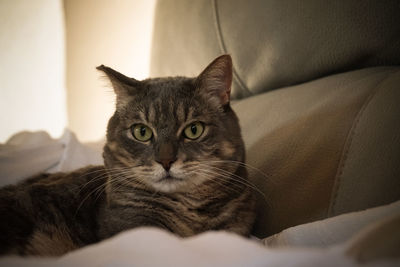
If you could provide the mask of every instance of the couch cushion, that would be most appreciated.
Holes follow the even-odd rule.
[[[321,219],[346,212],[359,210],[392,202],[400,198],[400,168],[398,162],[400,155],[400,89],[400,68],[378,67],[334,75],[307,83],[269,92],[238,101],[233,106],[239,117],[247,150],[247,162],[259,170],[249,167],[250,175],[254,182],[266,195],[266,202],[260,197],[259,215],[254,233],[258,236],[265,237],[292,226]]]
[[[233,98],[241,98],[274,89],[307,81],[334,73],[371,66],[400,65],[400,5],[398,0],[387,0],[383,1],[369,0],[362,1],[352,0],[323,1],[317,0],[298,1],[278,0],[170,0],[158,2],[156,10],[152,52],[151,76],[197,75],[214,58],[223,53],[231,53],[234,64],[234,77],[232,94]]]

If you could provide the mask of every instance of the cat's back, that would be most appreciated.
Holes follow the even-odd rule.
[[[70,205],[72,206],[73,202],[78,201],[89,195],[90,191],[96,188],[100,190],[106,179],[106,172],[103,166],[88,166],[69,173],[60,172],[56,173],[42,173],[22,181],[19,183],[14,185],[10,185],[0,188],[0,208],[4,208],[8,206],[14,206],[23,208],[29,215],[29,209],[34,209],[41,206],[40,204],[46,204],[46,205],[58,203],[65,206]]]
[[[0,254],[34,254],[59,255],[83,245],[96,242],[97,238],[95,231],[87,229],[97,229],[95,221],[97,206],[102,204],[103,199],[102,195],[106,173],[103,166],[90,166],[68,173],[40,174],[14,185],[10,185],[0,189],[0,217],[8,220],[0,220]]]

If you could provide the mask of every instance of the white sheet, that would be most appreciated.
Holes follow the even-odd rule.
[[[52,139],[47,133],[42,131],[38,132],[21,132],[14,135],[4,144],[0,144],[0,186],[14,183],[40,172],[48,172],[69,171],[89,165],[103,165],[102,152],[102,148],[104,141],[100,141],[92,144],[84,144],[80,143],[74,134],[70,130],[66,130],[60,139]]]
[[[396,201],[396,202],[386,205],[357,212],[353,212],[326,219],[289,228],[277,234],[265,239],[263,242],[267,245],[273,247],[327,247],[343,243],[349,240],[354,235],[361,230],[373,224],[377,223],[395,215],[400,215],[400,201]]]
[[[29,259],[7,258],[0,260],[0,266],[102,266],[234,266],[298,266],[330,266],[334,267],[341,266],[361,266],[343,255],[347,246],[343,244],[335,247],[315,249],[269,249],[256,242],[231,234],[223,232],[210,232],[186,239],[181,239],[161,230],[149,228],[143,228],[125,232],[113,238],[71,253],[57,259]],[[380,261],[362,266],[400,266],[400,261],[384,262]]]
[[[235,235],[222,232],[212,232],[185,239],[180,239],[163,231],[155,229],[136,229],[121,234],[100,244],[88,247],[69,254],[59,259],[26,260],[18,259],[4,259],[0,261],[3,266],[104,266],[333,266],[354,266],[353,262],[343,256],[341,248],[305,250],[297,249],[274,250],[265,248],[255,242],[244,239]]]

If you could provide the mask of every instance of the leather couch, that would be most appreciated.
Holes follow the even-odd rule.
[[[252,182],[264,193],[265,198],[260,195],[257,221],[253,232],[257,236],[263,238],[293,226],[382,205],[388,204],[400,199],[400,2],[395,0],[376,1],[372,0],[302,1],[274,0],[159,0],[156,7],[151,66],[151,76],[197,75],[214,57],[227,53],[232,56],[234,65],[234,78],[232,88],[232,105],[239,117],[247,150],[247,161]]]

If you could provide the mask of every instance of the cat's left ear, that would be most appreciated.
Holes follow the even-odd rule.
[[[229,104],[230,98],[231,87],[232,79],[232,60],[230,55],[222,55],[209,64],[206,68],[197,78],[198,86],[202,93],[206,93],[209,97],[217,97],[220,102],[222,106]]]
[[[96,69],[104,72],[109,79],[117,96],[117,102],[122,101],[128,97],[129,95],[133,95],[134,93],[140,85],[140,81],[137,81],[136,79],[128,77],[116,71],[109,67],[102,65],[96,68]]]

